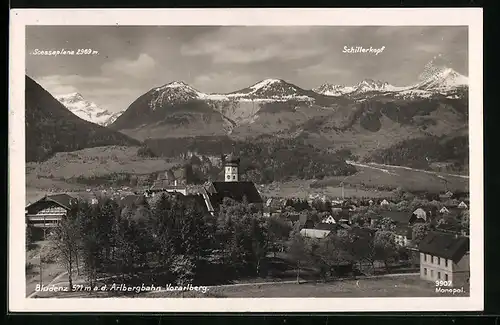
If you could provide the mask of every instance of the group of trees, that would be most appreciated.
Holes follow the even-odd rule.
[[[264,268],[263,261],[268,253],[279,250],[290,233],[289,225],[277,218],[263,218],[252,204],[240,203],[225,198],[218,214],[213,216],[205,211],[202,203],[194,197],[165,194],[148,203],[143,197],[133,204],[122,207],[112,199],[102,198],[95,206],[83,201],[72,208],[53,233],[52,238],[61,261],[69,275],[70,288],[76,272],[84,276],[90,285],[95,284],[99,277],[118,276],[125,282],[148,279],[157,281],[161,280],[179,284],[200,282],[206,284],[229,280],[233,277],[259,275]]]
[[[301,266],[306,265],[316,267],[323,279],[342,275],[353,274],[372,274],[375,270],[377,261],[382,262],[385,266],[386,270],[390,270],[390,266],[401,259],[401,249],[396,245],[394,234],[390,231],[379,228],[378,229],[362,228],[356,225],[352,228],[338,231],[332,233],[327,237],[323,239],[314,239],[306,238],[296,232],[291,234],[291,238],[289,242],[289,252],[297,264],[297,282],[299,279]]]
[[[89,284],[94,285],[100,277],[118,276],[125,282],[150,280],[181,284],[192,283],[215,284],[242,277],[266,275],[268,256],[286,250],[297,264],[297,278],[304,263],[314,266],[324,278],[337,274],[343,266],[350,266],[364,273],[373,271],[377,261],[389,268],[406,254],[403,249],[396,245],[396,221],[383,216],[383,209],[378,206],[359,208],[351,217],[350,227],[332,232],[327,238],[319,240],[304,238],[300,233],[302,219],[309,220],[315,225],[331,212],[327,204],[317,200],[311,205],[304,201],[288,201],[280,216],[263,217],[257,207],[246,202],[239,203],[226,198],[215,215],[208,214],[200,197],[165,193],[150,200],[140,197],[133,203],[124,205],[109,198],[102,198],[94,205],[83,201],[73,206],[52,235],[58,255],[69,275],[70,287],[76,272],[84,276]],[[412,233],[413,242],[418,245],[431,229],[447,224],[439,221],[435,223],[421,223],[413,226]],[[468,227],[468,215],[464,212],[462,227]],[[29,226],[27,230],[27,245],[31,239]],[[290,218],[297,214],[304,214],[304,218]]]
[[[468,171],[469,151],[468,140],[468,136],[458,136],[449,138],[433,136],[427,136],[427,137],[404,140],[388,148],[379,150],[372,154],[369,160],[380,163],[395,165],[402,165],[417,168],[429,169],[432,162],[443,162],[450,161],[454,163],[447,168],[451,171]]]
[[[207,156],[219,157],[224,153],[234,152],[241,157],[240,172],[243,179],[260,183],[270,183],[274,181],[285,181],[293,178],[306,179],[322,178],[328,176],[350,175],[357,171],[354,166],[344,163],[345,153],[339,154],[333,154],[308,144],[302,139],[288,139],[260,137],[244,141],[237,141],[222,137],[218,142],[212,137],[189,138],[177,139],[175,143],[168,139],[160,139],[148,140],[144,143],[156,156],[171,157],[181,157],[187,151],[198,153],[192,156],[188,163],[203,176],[199,176],[205,180],[217,178],[218,174],[222,171],[222,166],[213,164]]]

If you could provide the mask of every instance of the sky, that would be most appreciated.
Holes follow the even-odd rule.
[[[389,27],[371,26],[157,26],[27,26],[26,31],[26,74],[55,96],[79,91],[85,98],[110,111],[124,110],[137,98],[151,89],[175,81],[184,81],[200,91],[208,93],[223,93],[239,90],[267,78],[276,78],[285,80],[305,89],[312,89],[326,82],[335,84],[354,85],[365,79],[382,80],[396,86],[403,86],[415,83],[429,62],[449,67],[464,75],[468,76],[468,27],[454,26],[425,27],[419,26]],[[61,50],[90,49],[99,53],[91,55],[32,55],[35,50]],[[344,53],[344,47],[357,47],[383,49],[380,53]]]

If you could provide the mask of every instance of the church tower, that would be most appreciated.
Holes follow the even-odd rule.
[[[239,180],[239,167],[240,159],[235,156],[231,155],[227,156],[229,157],[226,157],[224,166],[225,172],[225,182],[238,182]]]

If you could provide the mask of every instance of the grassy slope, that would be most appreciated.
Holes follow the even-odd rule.
[[[447,184],[448,190],[455,191],[468,191],[469,187],[469,183],[468,179],[437,173],[441,178],[433,174],[417,171],[408,170],[399,168],[383,167],[387,172],[377,169],[365,167],[357,167],[359,172],[347,178],[343,177],[328,177],[315,183],[321,187],[338,187],[343,180],[346,186],[361,186],[366,188],[389,187],[394,189],[399,187],[409,191],[419,191],[442,192],[445,190],[445,184],[443,178],[447,180]]]
[[[37,191],[32,189],[42,189],[53,188],[63,190],[67,189],[80,190],[84,187],[65,183],[64,180],[81,176],[85,177],[98,176],[104,176],[113,173],[124,173],[140,175],[163,171],[168,169],[178,162],[167,163],[164,158],[145,158],[137,156],[138,147],[109,146],[111,147],[102,147],[90,148],[68,153],[58,153],[48,160],[40,163],[27,163],[26,168],[26,182],[32,196],[36,196]]]

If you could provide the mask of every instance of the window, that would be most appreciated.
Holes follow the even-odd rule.
[[[437,272],[438,281],[439,280],[441,279],[441,272]]]
[[[230,180],[231,178],[231,176],[229,175],[227,175],[227,179]]]
[[[448,281],[448,274],[445,273],[444,276],[445,274],[445,281]]]
[[[237,179],[236,178],[236,175],[233,175],[233,180]]]
[[[427,254],[424,254],[424,260],[426,263],[427,259]]]
[[[445,266],[448,267],[448,259],[445,259]]]
[[[438,258],[438,262],[437,263],[438,265],[442,263],[440,263],[441,260],[439,256]]]
[[[427,268],[424,268],[424,274],[426,277],[427,273]]]

